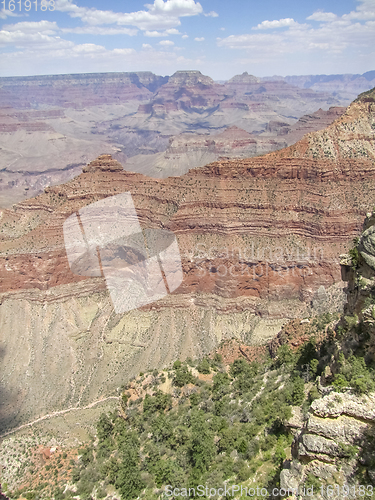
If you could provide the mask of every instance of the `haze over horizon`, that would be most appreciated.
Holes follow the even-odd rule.
[[[35,12],[35,2],[5,0],[5,7],[0,12],[0,47],[2,62],[0,69],[0,76],[23,76],[49,74],[149,71],[161,75],[170,75],[179,70],[197,69],[216,80],[226,80],[245,71],[257,76],[354,73],[361,74],[373,69],[375,57],[375,0],[309,1],[298,4],[289,0],[282,3],[272,0],[261,2],[234,0],[230,3],[211,0],[156,0],[151,4],[130,0],[122,4],[114,1],[58,0],[44,3],[45,11],[41,11],[39,1]]]

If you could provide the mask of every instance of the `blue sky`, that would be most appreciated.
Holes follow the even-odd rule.
[[[106,0],[43,0],[45,11],[41,11],[41,0],[5,0],[0,2],[0,76],[148,70],[160,75],[170,75],[180,69],[197,69],[217,80],[225,80],[245,71],[256,76],[351,73],[362,73],[375,69],[375,0],[316,0],[312,1],[278,0],[155,0],[151,3],[129,0],[124,1]]]

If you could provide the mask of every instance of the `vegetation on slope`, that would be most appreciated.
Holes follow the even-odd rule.
[[[324,370],[327,353],[335,342],[333,332],[326,324],[334,324],[330,316],[324,315],[308,324],[309,339],[295,352],[287,342],[280,346],[273,360],[267,355],[262,362],[249,362],[241,357],[225,367],[219,354],[196,361],[176,361],[168,371],[142,374],[124,387],[119,410],[110,415],[102,414],[97,425],[97,434],[90,445],[78,450],[79,456],[70,474],[70,481],[65,480],[44,483],[22,492],[28,500],[53,497],[57,500],[68,499],[79,495],[81,500],[103,498],[116,490],[123,500],[141,498],[150,499],[160,497],[168,484],[178,488],[193,488],[203,484],[215,488],[233,484],[270,489],[279,485],[279,473],[284,460],[290,457],[291,434],[285,424],[292,414],[291,406],[300,406],[306,412],[311,401],[320,395],[313,380]],[[318,343],[315,338],[321,338],[321,329],[329,334]],[[11,499],[17,498],[22,491],[11,493]],[[136,392],[144,395],[136,398]]]

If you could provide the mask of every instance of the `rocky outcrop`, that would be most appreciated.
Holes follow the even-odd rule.
[[[167,83],[160,87],[149,104],[140,106],[138,112],[144,114],[150,114],[152,118],[159,118],[176,111],[195,112],[207,111],[215,107],[224,97],[224,87],[215,83],[210,77],[204,75],[199,71],[178,71],[170,77]]]
[[[365,383],[365,372],[358,373],[356,379],[351,378],[345,379],[345,371],[338,368],[345,363],[347,368],[352,362],[348,355],[355,352],[358,361],[366,361],[373,362],[375,350],[375,316],[374,307],[375,271],[373,231],[375,224],[375,212],[369,212],[366,217],[361,236],[353,241],[354,246],[348,254],[340,256],[344,280],[349,281],[346,289],[347,297],[344,313],[334,334],[339,336],[328,350],[326,356],[328,361],[316,385],[322,397],[314,400],[303,418],[298,418],[299,408],[297,408],[287,425],[293,432],[292,461],[286,462],[280,476],[281,485],[285,488],[301,489],[314,476],[316,498],[321,499],[334,498],[341,499],[345,490],[346,497],[355,500],[366,492],[370,491],[375,482],[373,447],[375,436],[375,395]],[[338,371],[343,378],[341,392],[337,392],[337,386],[327,385]],[[281,341],[289,341],[279,334],[278,339],[270,344],[277,348]],[[361,495],[358,488],[363,484]],[[358,102],[364,102],[363,95]],[[334,385],[338,382],[335,376]],[[296,494],[290,498],[297,498]]]
[[[278,140],[273,137],[259,137],[234,125],[215,135],[186,133],[171,137],[166,151],[151,155],[137,155],[127,160],[125,165],[126,169],[152,176],[163,177],[182,175],[192,168],[201,167],[217,160],[233,158],[245,158],[262,154],[279,149],[286,146],[287,142],[282,138]]]
[[[97,159],[91,162],[81,170],[85,173],[104,172],[118,172],[123,170],[122,166],[117,160],[112,159],[111,155],[106,154],[100,155]]]
[[[3,275],[2,291],[36,287],[43,289],[81,280],[70,273],[66,262],[61,228],[64,218],[75,210],[96,200],[124,191],[132,193],[141,223],[161,226],[176,232],[182,252],[185,278],[180,293],[213,292],[223,297],[253,297],[265,302],[294,299],[305,303],[312,300],[319,287],[327,287],[340,281],[336,260],[350,239],[359,232],[363,215],[372,204],[370,185],[375,182],[374,151],[374,134],[371,124],[374,115],[373,104],[367,101],[354,103],[346,113],[324,131],[311,134],[292,147],[257,158],[238,160],[218,161],[199,169],[192,170],[182,177],[156,180],[122,170],[120,165],[107,155],[91,163],[80,176],[65,185],[49,188],[46,193],[3,214],[3,266],[10,268]],[[322,135],[335,144],[345,143],[334,157],[325,157],[321,147],[317,152],[321,159],[311,158],[307,144],[319,143]],[[45,273],[35,267],[35,255],[43,256]],[[369,156],[357,155],[365,147]],[[348,127],[356,129],[347,137]],[[341,203],[345,195],[345,209]],[[291,233],[295,242],[291,247]],[[22,224],[15,223],[22,218]],[[198,279],[197,268],[201,274]]]
[[[315,484],[314,498],[321,499],[333,498],[338,499],[342,498],[343,487],[350,488],[347,498],[358,499],[357,483],[352,481],[359,465],[369,466],[371,462],[369,454],[369,441],[375,437],[375,412],[374,408],[375,398],[374,394],[358,396],[350,393],[340,393],[332,392],[311,403],[309,412],[305,421],[297,420],[295,416],[288,422],[287,426],[293,429],[295,437],[292,447],[292,461],[286,462],[280,477],[280,483],[282,488],[301,491],[308,482],[309,476],[313,475],[319,479],[322,489]],[[326,490],[328,485],[339,485],[339,490],[333,491]],[[289,498],[297,499],[297,495],[293,495]],[[371,479],[371,468],[368,472]]]
[[[224,124],[233,124],[249,132],[259,132],[265,129],[269,121],[283,121],[290,125],[296,120],[292,117],[300,116],[304,113],[314,111],[320,107],[326,107],[340,103],[334,97],[324,93],[317,93],[308,89],[303,90],[282,81],[261,82],[256,78],[246,73],[236,76],[224,84],[215,83],[211,78],[203,75],[198,71],[179,71],[170,77],[167,83],[161,86],[151,99],[148,104],[143,103],[139,106],[137,115],[132,118],[137,123],[145,120],[147,115],[147,128],[156,127],[164,133],[171,132],[175,135],[176,131],[182,132],[180,120],[190,124],[189,130],[194,129],[202,131],[222,130]],[[173,123],[161,123],[160,119],[170,115],[174,117]],[[198,125],[195,119],[199,115]]]
[[[247,84],[260,83],[260,79],[252,75],[250,75],[246,72],[245,72],[240,75],[236,75],[226,82],[227,85],[234,84]]]
[[[331,107],[327,111],[320,109],[313,113],[302,116],[296,123],[291,126],[283,122],[269,122],[267,129],[268,130],[277,132],[277,136],[283,136],[283,139],[287,141],[288,145],[299,141],[305,134],[316,131],[325,129],[327,127],[344,113],[346,109],[345,107]]]
[[[278,348],[283,345],[288,345],[293,352],[297,352],[299,348],[311,338],[312,332],[311,321],[307,318],[303,319],[295,319],[290,321],[285,325],[283,327],[276,337],[269,342],[268,347],[269,352],[272,358],[276,357]],[[314,328],[314,339],[318,342],[325,338],[326,334],[325,330],[316,333]],[[333,310],[337,309],[337,305],[336,307],[332,304],[330,309]],[[340,298],[344,301],[344,293]]]
[[[330,159],[337,163],[343,163],[351,159],[355,160],[364,164],[373,165],[375,157],[374,136],[375,138],[375,121],[374,117],[375,109],[374,88],[373,90],[362,94],[350,105],[343,115],[322,131],[306,135],[297,145],[285,150],[285,154],[288,156],[321,159]]]

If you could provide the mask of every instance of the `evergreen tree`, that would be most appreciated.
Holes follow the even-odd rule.
[[[209,429],[208,425],[204,418],[204,413],[199,410],[192,414],[191,421],[191,434],[190,457],[193,468],[196,470],[195,474],[202,474],[207,471],[215,455],[215,446],[213,440],[213,435]]]

